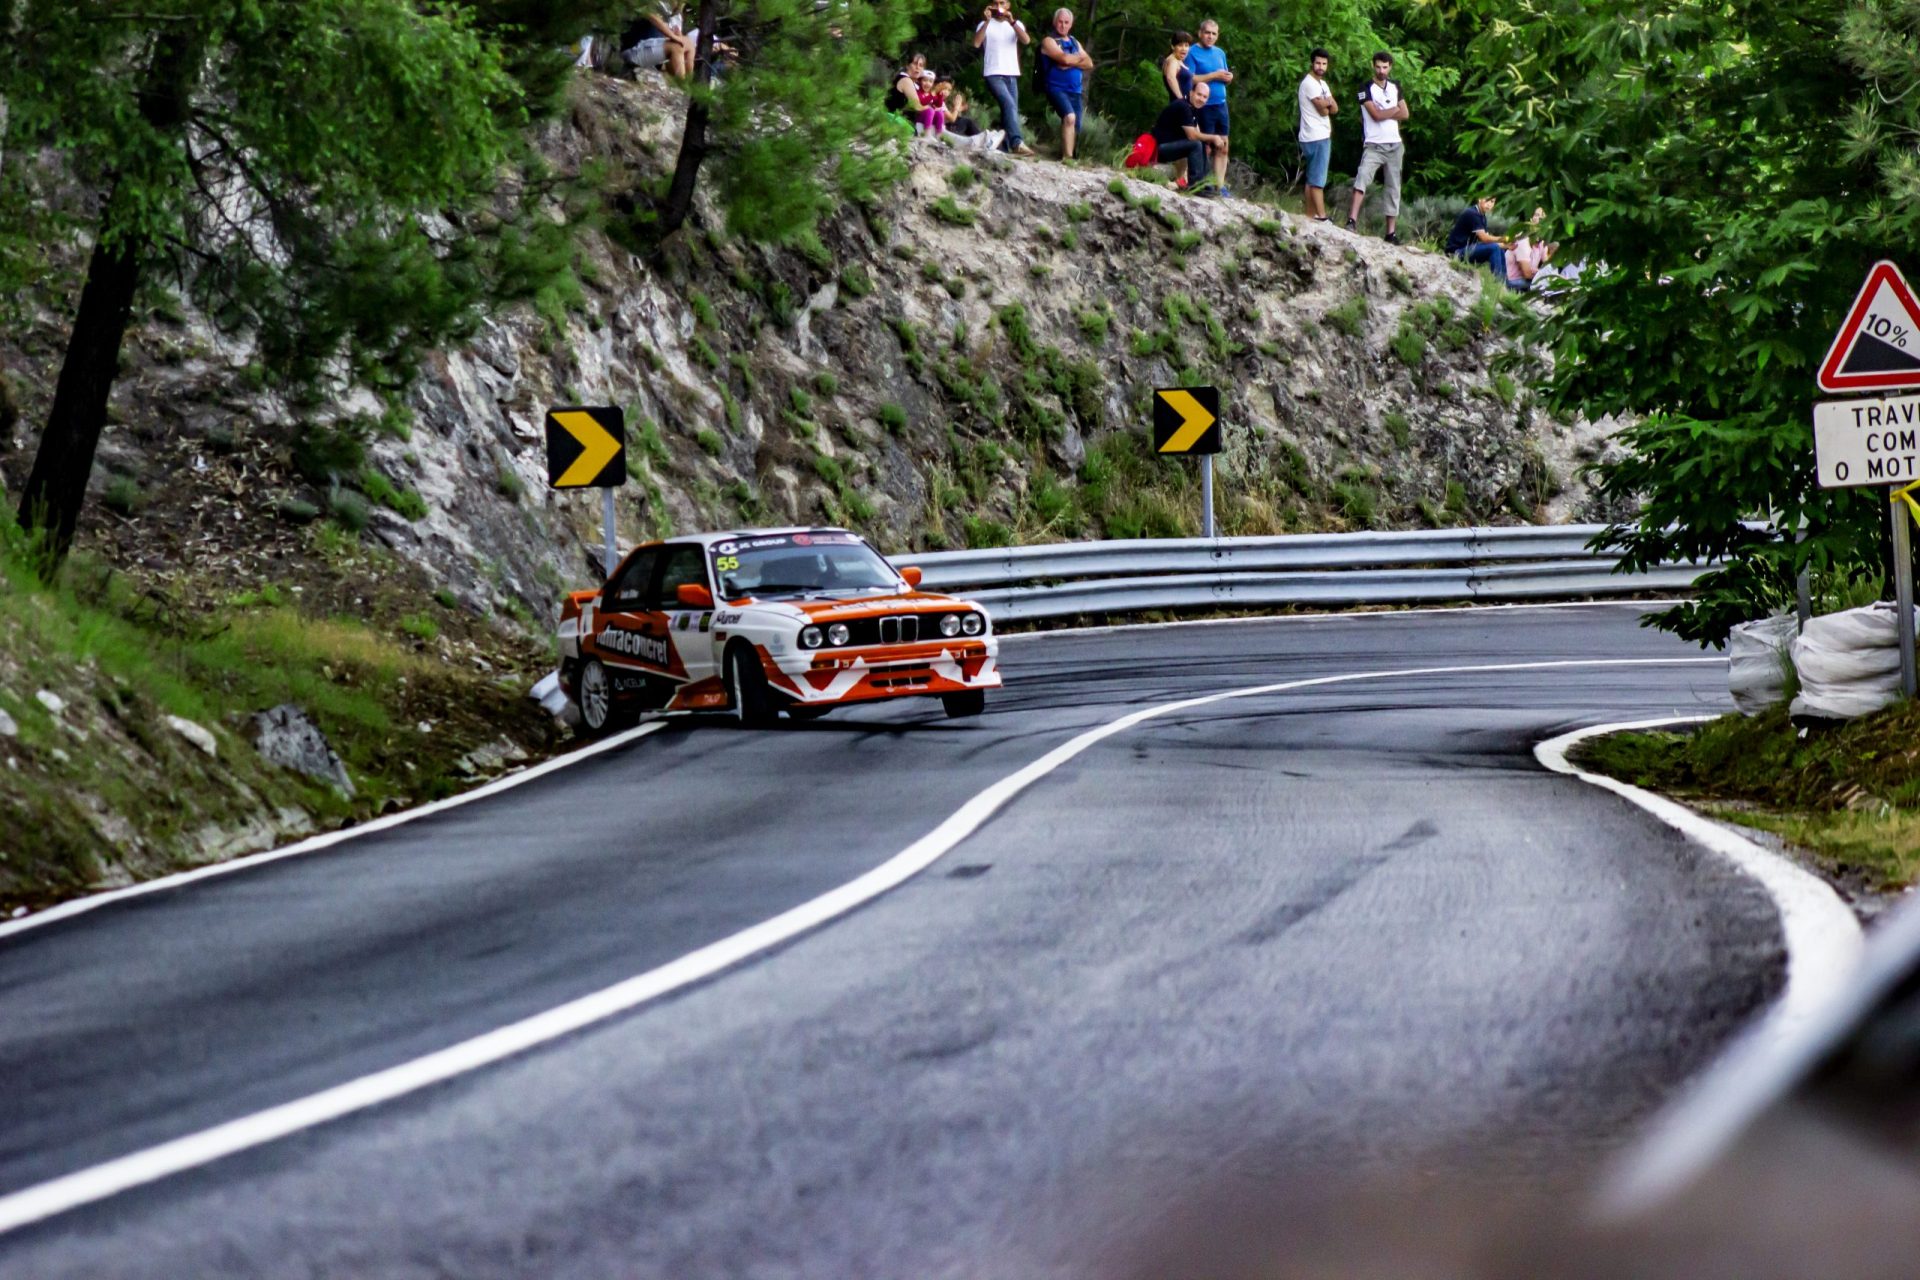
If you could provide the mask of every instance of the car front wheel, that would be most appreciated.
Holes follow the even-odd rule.
[[[750,646],[737,644],[727,650],[726,664],[727,682],[734,718],[746,727],[763,727],[773,724],[776,714],[764,670]]]
[[[960,718],[977,716],[983,713],[985,705],[985,694],[983,690],[975,689],[942,694],[941,699],[946,716],[950,718]]]

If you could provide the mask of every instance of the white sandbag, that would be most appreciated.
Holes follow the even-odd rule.
[[[1881,709],[1899,698],[1901,690],[1896,608],[1889,601],[1814,618],[1790,647],[1801,690],[1790,706],[1791,714],[1830,719],[1851,719]]]
[[[1789,648],[1798,631],[1797,617],[1790,615],[1761,619],[1733,626],[1729,636],[1728,683],[1735,707],[1742,715],[1753,716],[1787,699]]]

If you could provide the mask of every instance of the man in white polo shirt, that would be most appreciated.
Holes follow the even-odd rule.
[[[1324,189],[1329,169],[1332,126],[1331,117],[1338,108],[1325,79],[1330,65],[1330,55],[1325,49],[1315,48],[1310,55],[1310,73],[1302,79],[1298,88],[1299,125],[1298,138],[1305,164],[1305,212],[1313,221],[1324,222],[1329,220],[1325,210]]]
[[[1035,153],[1025,144],[1021,131],[1018,102],[1020,68],[1018,45],[1032,43],[1024,24],[1012,16],[1009,0],[991,0],[973,37],[974,47],[983,49],[983,79],[1000,106],[1006,137],[1002,147],[1016,156],[1031,156]]]
[[[1398,84],[1390,78],[1392,55],[1382,50],[1372,57],[1373,78],[1358,94],[1363,130],[1363,151],[1354,182],[1346,230],[1357,231],[1357,219],[1369,186],[1375,176],[1384,172],[1385,178],[1382,206],[1386,224],[1385,241],[1398,245],[1397,230],[1404,152],[1398,124],[1410,117]]]

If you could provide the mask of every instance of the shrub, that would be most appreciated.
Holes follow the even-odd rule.
[[[1078,312],[1077,319],[1080,330],[1089,340],[1097,344],[1105,342],[1109,327],[1109,318],[1105,312],[1090,308]]]
[[[433,597],[438,604],[451,611],[458,609],[458,599],[451,590],[445,587],[434,590]]]
[[[960,227],[970,227],[976,224],[977,216],[975,211],[958,203],[951,195],[943,195],[929,204],[928,210],[938,221]]]
[[[440,635],[439,625],[431,618],[423,614],[407,615],[400,620],[399,625],[402,632],[422,642],[431,642]]]
[[[813,380],[815,391],[823,397],[830,397],[836,394],[838,389],[837,377],[829,371],[823,370],[816,374]]]
[[[342,476],[351,476],[360,470],[365,460],[365,426],[361,422],[344,420],[328,426],[305,424],[297,432],[292,447],[291,460],[295,469],[303,478],[316,485],[328,485]]]
[[[813,465],[816,472],[821,478],[837,489],[845,483],[845,472],[837,460],[822,453],[816,452],[813,457]]]
[[[702,337],[696,334],[692,339],[691,346],[696,362],[708,369],[717,372],[721,367],[721,360],[711,345]]]
[[[874,284],[871,276],[863,264],[856,262],[849,265],[842,270],[839,281],[841,290],[848,295],[855,298],[863,298],[874,292]]]
[[[700,428],[695,438],[699,447],[711,456],[717,457],[725,451],[725,442],[722,436],[712,428]]]
[[[922,264],[921,271],[922,279],[929,283],[938,284],[943,283],[945,276],[945,272],[939,263],[931,259]]]
[[[1404,365],[1410,368],[1417,367],[1424,359],[1427,349],[1427,339],[1417,326],[1404,317],[1389,345],[1394,356]]]
[[[336,524],[348,532],[356,534],[364,531],[370,521],[372,512],[371,505],[365,497],[355,491],[336,487],[330,493],[328,506],[330,515]]]
[[[969,188],[978,178],[978,173],[972,166],[964,163],[955,166],[950,172],[947,179],[949,186],[955,191],[963,191]]]
[[[963,533],[969,548],[983,548],[1011,546],[1014,539],[1014,531],[1005,523],[981,516],[969,514],[962,518]]]
[[[906,428],[908,420],[906,412],[899,404],[890,402],[881,405],[879,411],[879,419],[883,427],[891,434],[899,435]]]
[[[804,418],[810,414],[812,407],[812,399],[808,392],[802,387],[796,385],[790,388],[790,401],[795,414]]]
[[[1076,223],[1086,222],[1091,216],[1092,212],[1091,205],[1083,201],[1076,201],[1069,204],[1066,209],[1066,216],[1069,222]]]
[[[1363,330],[1369,303],[1364,295],[1356,295],[1348,301],[1329,310],[1324,317],[1326,324],[1349,337],[1359,337]]]
[[[1184,230],[1176,233],[1173,239],[1173,246],[1176,252],[1185,253],[1190,251],[1201,243],[1202,237],[1198,232]]]
[[[1411,430],[1410,423],[1406,415],[1398,411],[1388,411],[1383,418],[1383,424],[1397,447],[1407,448],[1411,441]]]
[[[127,476],[115,476],[106,485],[101,497],[101,503],[109,510],[124,517],[132,516],[145,503],[145,496],[136,481]]]
[[[958,300],[964,297],[966,292],[966,285],[964,280],[956,275],[948,278],[942,283],[944,288],[951,298]]]
[[[718,329],[718,322],[710,299],[703,292],[695,291],[690,295],[689,302],[698,325],[710,329]]]

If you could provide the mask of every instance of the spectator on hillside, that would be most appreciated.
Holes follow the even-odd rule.
[[[1225,52],[1218,47],[1219,26],[1216,20],[1208,18],[1199,26],[1199,43],[1189,50],[1185,65],[1192,74],[1194,85],[1204,85],[1209,91],[1207,103],[1201,110],[1200,128],[1204,134],[1220,139],[1219,145],[1209,144],[1212,149],[1214,185],[1210,194],[1223,198],[1232,196],[1226,184],[1228,154],[1225,140],[1230,132],[1227,102],[1227,87],[1234,79]]]
[[[1185,64],[1193,43],[1191,35],[1184,31],[1178,31],[1172,36],[1170,52],[1161,60],[1160,69],[1172,103],[1184,102],[1189,94],[1193,77]]]
[[[948,143],[966,150],[998,150],[1004,137],[1003,131],[996,129],[984,129],[970,114],[968,100],[963,92],[955,90],[949,99],[948,108],[949,117],[948,130],[944,137]]]
[[[1299,127],[1298,137],[1305,167],[1304,211],[1314,222],[1329,222],[1325,207],[1325,189],[1330,161],[1332,125],[1331,116],[1337,112],[1337,104],[1325,79],[1330,65],[1330,55],[1325,49],[1317,48],[1310,53],[1310,70],[1300,83],[1298,90]]]
[[[1159,114],[1151,131],[1156,144],[1158,162],[1175,163],[1186,160],[1186,174],[1176,177],[1176,187],[1190,187],[1199,184],[1207,173],[1207,162],[1217,144],[1224,155],[1227,138],[1206,132],[1201,125],[1201,114],[1208,101],[1208,86],[1197,82],[1190,87],[1188,99],[1170,103]]]
[[[1074,19],[1072,12],[1064,7],[1056,10],[1053,16],[1053,30],[1042,42],[1039,69],[1040,87],[1055,112],[1061,119],[1061,157],[1063,161],[1073,161],[1078,127],[1082,119],[1084,75],[1094,68],[1093,60],[1070,34]]]
[[[1357,219],[1371,181],[1384,170],[1385,182],[1382,204],[1386,227],[1385,241],[1398,245],[1397,230],[1404,152],[1398,124],[1409,118],[1409,111],[1397,82],[1391,79],[1392,56],[1383,50],[1372,57],[1373,79],[1359,91],[1358,99],[1362,114],[1363,152],[1355,178],[1346,230],[1357,232]]]
[[[660,12],[646,13],[630,25],[622,36],[623,56],[629,65],[638,70],[664,70],[667,75],[677,79],[687,79],[692,73],[697,31],[690,35],[682,31],[683,21],[679,8],[670,8]]]
[[[1021,131],[1018,98],[1020,72],[1018,46],[1031,43],[1031,38],[1023,24],[1011,15],[1009,0],[991,0],[974,35],[973,46],[984,50],[983,74],[987,87],[999,103],[1005,135],[1004,149],[1018,156],[1031,156],[1035,153],[1024,141]]]
[[[1509,274],[1505,247],[1501,239],[1488,231],[1488,216],[1496,206],[1496,197],[1483,194],[1459,214],[1444,243],[1444,250],[1448,255],[1474,265],[1486,265],[1496,277],[1505,280]]]
[[[947,127],[946,102],[953,85],[949,82],[938,81],[931,69],[920,72],[919,102],[921,107],[916,128],[919,133],[936,136],[944,134]]]
[[[1505,256],[1505,276],[1508,287],[1514,291],[1525,292],[1531,290],[1535,281],[1560,247],[1557,243],[1540,241],[1538,237],[1540,224],[1545,219],[1545,209],[1536,208],[1526,230],[1508,246]]]
[[[923,53],[914,53],[905,66],[895,74],[888,92],[883,100],[883,109],[889,113],[899,115],[910,123],[916,123],[919,110],[919,77],[926,69],[926,59]]]

